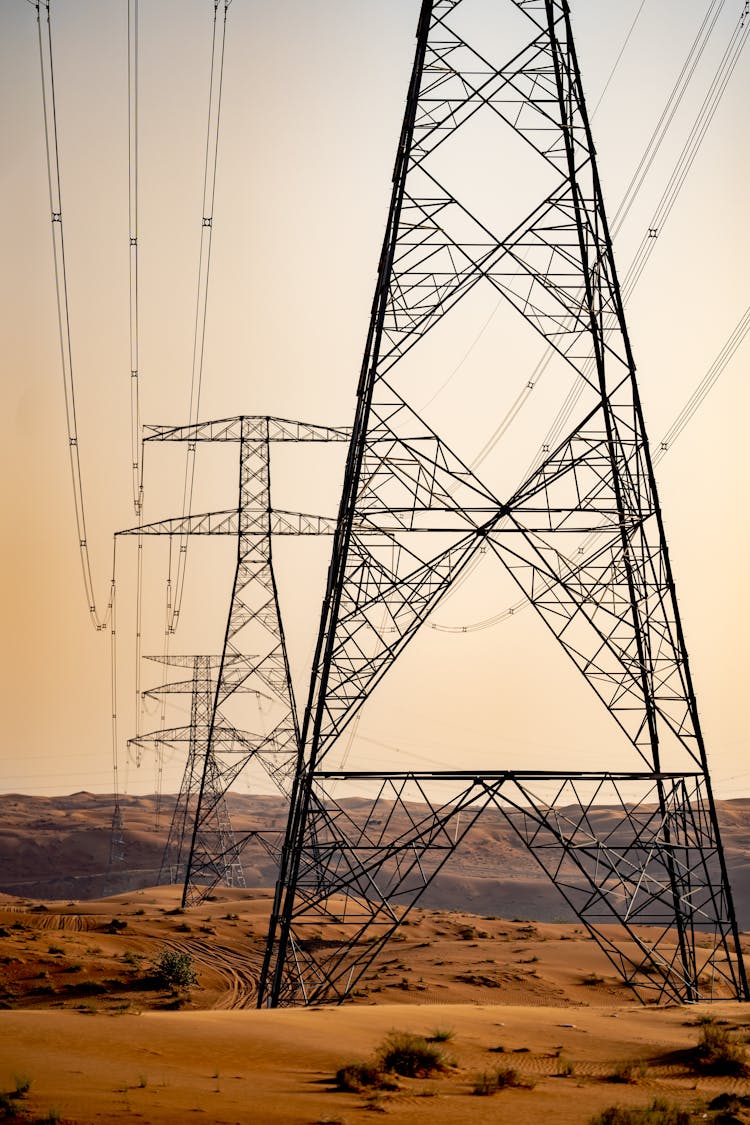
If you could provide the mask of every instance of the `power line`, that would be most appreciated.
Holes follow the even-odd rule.
[[[211,255],[225,52],[227,15],[232,0],[223,0],[223,18],[220,24],[218,18],[219,0],[213,0],[214,6],[208,116],[205,151],[201,229],[189,407],[189,424],[196,425],[199,418],[203,376]],[[171,570],[168,577],[170,608],[168,612],[168,627],[170,632],[175,632],[178,624],[184,590],[188,545],[188,535],[181,535],[179,545],[176,573],[173,585]],[[186,449],[182,512],[183,519],[190,512],[195,476],[195,443],[188,443]]]
[[[665,433],[652,459],[654,465],[658,464],[672,448],[711,391],[750,331],[750,306],[748,306],[707,371]],[[435,622],[427,623],[434,631],[449,633],[471,633],[485,630],[515,615],[530,604],[524,597],[496,614],[468,625],[456,626],[443,625]],[[584,547],[597,536],[593,533],[584,542]]]
[[[63,216],[51,23],[51,0],[37,0],[35,6],[37,21],[44,124],[45,145],[50,207],[58,327],[65,406],[69,458],[80,561],[89,615],[93,625],[99,631],[105,630],[109,621],[109,609],[103,616],[98,611],[94,591],[87,532],[76,406],[76,399],[63,222]]]
[[[654,129],[613,218],[613,234],[619,231],[641,190],[645,179],[666,137],[669,128],[704,52],[725,0],[712,0],[695,37]],[[542,355],[526,384],[521,389],[503,418],[471,463],[472,470],[478,468],[501,440],[543,376],[555,354],[554,348],[548,347]],[[651,231],[662,229],[682,185],[725,86],[726,81],[713,101],[710,115],[668,210],[652,221],[622,284],[623,296],[627,299],[642,273],[656,241]],[[528,467],[529,474],[544,458],[545,446],[553,447],[565,427],[582,392],[583,384],[577,380],[571,387],[546,437],[542,448]],[[725,59],[736,48],[739,35],[741,50],[745,40],[742,36],[744,26],[742,20],[733,30],[724,58],[720,62],[709,90],[714,90],[717,76],[723,73]],[[700,130],[703,111],[701,107],[691,129],[687,144]],[[684,148],[670,179],[679,178],[685,155]]]

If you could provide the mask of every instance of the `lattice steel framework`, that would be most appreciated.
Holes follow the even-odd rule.
[[[181,427],[146,426],[146,441],[233,442],[239,445],[239,500],[235,509],[172,518],[138,527],[119,534],[175,536],[182,541],[190,535],[229,535],[237,538],[237,557],[222,654],[213,668],[207,662],[192,693],[196,720],[189,725],[201,738],[192,762],[188,760],[178,810],[185,815],[178,828],[180,864],[184,864],[183,905],[201,902],[219,881],[238,869],[242,842],[230,830],[224,796],[251,761],[257,759],[283,794],[289,795],[299,746],[299,729],[272,557],[273,536],[332,534],[334,522],[323,517],[271,509],[270,448],[276,442],[347,441],[350,429],[314,425],[268,417],[243,416]],[[253,733],[234,729],[221,712],[223,707],[236,693],[256,691],[274,701],[269,731]]]
[[[245,887],[245,882],[240,857],[245,842],[259,833],[244,833],[239,843],[234,832],[222,785],[221,755],[247,751],[257,743],[257,735],[239,731],[220,713],[213,719],[217,676],[220,660],[217,656],[156,656],[149,659],[185,670],[190,674],[188,679],[168,682],[143,692],[144,696],[155,699],[163,695],[190,694],[190,718],[187,724],[151,732],[129,740],[129,746],[139,749],[156,748],[163,753],[165,748],[176,750],[187,746],[185,766],[180,789],[172,816],[159,874],[159,883],[176,883],[185,881],[199,793],[204,776],[205,800],[212,812],[203,824],[197,844],[201,859],[193,864],[194,869],[199,867],[204,877],[210,873],[225,885]]]
[[[719,994],[747,997],[747,985],[618,282],[566,0],[485,0],[484,11],[510,9],[527,34],[510,59],[489,62],[487,45],[470,41],[480,0],[424,0],[365,354],[289,821],[258,1001],[272,1005],[343,999],[485,807],[496,804],[624,978],[642,995],[687,1000]],[[338,768],[331,753],[336,741],[438,603],[481,549],[497,557],[621,729],[628,769],[579,772],[366,773]],[[407,400],[410,353],[469,293],[489,286],[537,332],[578,381],[577,415],[566,434],[504,499],[495,495]],[[526,215],[509,233],[498,229],[494,218],[473,211],[452,186],[451,145],[480,119],[527,145],[552,188],[528,197]],[[331,781],[353,779],[382,785],[368,812],[356,816],[330,795]],[[453,786],[451,798],[435,801],[429,789],[436,780]],[[321,922],[336,924],[321,940]]]

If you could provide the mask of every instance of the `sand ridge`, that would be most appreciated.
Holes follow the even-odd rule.
[[[157,887],[90,902],[0,899],[0,1092],[12,1090],[15,1075],[28,1075],[32,1086],[22,1106],[39,1115],[54,1107],[65,1122],[213,1122],[353,1125],[379,1112],[395,1123],[544,1121],[585,1125],[594,1112],[614,1103],[645,1106],[657,1093],[696,1110],[695,1121],[713,1120],[709,1101],[726,1090],[750,1096],[748,1080],[701,1076],[689,1062],[702,1016],[723,1020],[744,1041],[750,1028],[750,1013],[737,1003],[658,1008],[641,1006],[618,980],[599,949],[577,925],[476,916],[456,911],[415,911],[344,1006],[272,1011],[254,1008],[271,890],[220,890],[210,901],[183,913],[177,887]],[[434,1079],[398,1079],[398,1089],[357,1093],[335,1090],[334,1075],[340,1066],[371,1057],[392,1030],[448,1035],[443,1048],[455,1064]],[[190,953],[199,981],[182,995],[153,982],[150,967],[164,948]],[[522,1085],[482,1098],[472,1093],[478,1074],[514,1069]],[[635,1060],[643,1064],[634,1082],[613,1082],[618,1069]]]

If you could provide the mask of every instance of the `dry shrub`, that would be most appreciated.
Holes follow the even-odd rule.
[[[486,1071],[478,1074],[474,1077],[472,1085],[472,1094],[476,1096],[491,1096],[498,1091],[497,1073]]]
[[[697,1045],[693,1054],[697,1065],[702,1072],[709,1074],[738,1077],[745,1076],[748,1072],[744,1047],[727,1028],[713,1022],[706,1022],[701,1026]]]
[[[428,1041],[424,1037],[407,1032],[392,1031],[386,1038],[378,1050],[377,1055],[382,1070],[406,1077],[425,1077],[445,1069],[448,1063],[443,1051],[434,1043]]]
[[[383,1088],[385,1079],[382,1069],[374,1062],[355,1062],[340,1068],[336,1073],[336,1084],[338,1089],[342,1091],[359,1093],[367,1089],[378,1089]]]
[[[472,1085],[472,1094],[476,1096],[490,1096],[503,1089],[512,1088],[520,1088],[531,1089],[534,1084],[533,1080],[523,1078],[515,1068],[502,1068],[498,1070],[480,1072],[474,1077]]]
[[[649,1106],[638,1108],[627,1108],[616,1106],[609,1107],[601,1113],[590,1119],[589,1125],[690,1125],[690,1113],[673,1103],[668,1103],[665,1099],[657,1098]]]
[[[647,1063],[643,1060],[631,1060],[620,1064],[615,1068],[609,1078],[610,1082],[633,1084],[646,1076],[647,1070]]]
[[[338,1090],[361,1093],[367,1090],[396,1090],[398,1086],[392,1076],[397,1075],[408,1078],[423,1078],[446,1069],[450,1062],[434,1040],[429,1041],[423,1037],[409,1032],[391,1031],[378,1048],[374,1059],[350,1063],[338,1070],[335,1077]],[[452,1031],[439,1032],[439,1041],[452,1036]]]

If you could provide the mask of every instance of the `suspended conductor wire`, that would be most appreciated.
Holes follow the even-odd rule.
[[[646,176],[656,158],[705,50],[718,18],[726,0],[712,0],[695,37],[654,129],[614,215],[612,229],[614,234],[619,231],[641,190]],[[496,429],[470,464],[475,470],[483,463],[503,437],[548,368],[556,352],[549,346],[541,357],[526,384],[520,391]],[[582,393],[584,385],[577,381],[571,388],[543,445],[553,447]],[[654,236],[647,234],[638,253],[643,259],[635,281],[631,276],[632,266],[622,285],[624,299],[628,295],[643,269],[654,245]],[[530,464],[526,475],[534,471],[547,451],[543,448]],[[726,54],[730,52],[742,26],[733,31]],[[690,134],[699,129],[700,109]],[[666,215],[658,219],[661,227],[664,223]],[[723,59],[716,73],[722,71]],[[653,221],[648,229],[654,230]]]
[[[543,355],[530,379],[514,401],[501,424],[501,430],[497,431],[490,440],[495,443],[500,439],[521,408],[554,352],[550,348],[548,357]],[[473,341],[456,366],[423,404],[423,409],[431,405],[458,373],[488,329],[503,302],[504,298],[500,297]],[[647,0],[642,0],[596,104],[591,116],[596,113],[602,102],[631,38]],[[724,5],[725,0],[713,0],[714,4]],[[482,462],[478,461],[474,465]]]
[[[127,35],[128,59],[128,165],[129,172],[128,191],[129,221],[129,339],[130,361],[131,447],[131,464],[134,508],[136,515],[141,515],[143,504],[143,479],[141,455],[140,383],[139,354],[139,306],[138,239],[139,187],[138,168],[139,146],[138,142],[139,94],[139,0],[128,0],[128,31]]]
[[[614,217],[614,229],[619,229],[642,188],[645,177],[659,150],[701,58],[726,0],[712,0],[689,50],[688,54]],[[548,347],[540,358],[525,385],[519,392],[498,426],[470,464],[474,471],[482,464],[504,436],[538,384],[556,353],[552,347]],[[550,449],[556,446],[586,386],[579,378],[569,389],[541,448],[528,466],[525,477],[529,477],[543,460]],[[640,251],[642,264],[635,275],[631,266],[622,287],[624,299],[630,294],[642,272],[655,240],[647,234],[645,257]],[[501,297],[476,339],[452,373],[438,389],[429,401],[433,400],[453,378],[488,327],[502,302]],[[526,604],[522,600],[486,621],[488,627],[512,616]],[[744,25],[742,19],[731,35],[729,45],[715,75],[723,74],[725,58],[732,57],[733,46]],[[457,592],[481,562],[478,556],[452,588],[444,601]],[[621,51],[610,74],[610,80],[618,64],[642,9],[641,5]],[[691,129],[691,136],[701,128],[702,106]],[[677,175],[683,159],[682,153],[670,179],[670,184]],[[585,376],[593,367],[593,361],[589,361],[582,370]],[[716,85],[715,76],[703,105]],[[659,218],[662,226],[668,216],[668,212]],[[604,95],[603,90],[594,111],[598,108]],[[692,149],[691,163],[697,153],[696,147]],[[462,627],[450,627],[450,631],[462,631]],[[680,179],[681,186],[690,167]],[[719,97],[727,84],[724,80]],[[431,623],[432,628],[441,629],[437,624]],[[719,101],[715,101],[712,116]],[[682,152],[691,145],[689,140]],[[677,197],[673,193],[672,206]]]
[[[50,9],[52,0],[37,0],[35,7],[37,19],[46,154],[51,220],[57,312],[68,442],[69,458],[81,568],[89,615],[95,628],[100,632],[108,626],[110,609],[102,616],[98,611],[95,598],[87,533],[76,407],[76,402],[63,222],[59,152]]]
[[[623,303],[627,302],[640,278],[662,230],[669,217],[683,186],[750,33],[750,22],[745,18],[744,13],[736,25],[702,102],[645,234],[621,285]],[[550,429],[541,449],[528,467],[526,477],[530,476],[544,460],[549,449],[555,447],[568,426],[574,410],[586,386],[583,380],[577,379],[570,389]],[[593,369],[593,358],[583,368],[584,376]],[[604,328],[615,327],[615,318],[610,315]],[[486,451],[493,447],[489,442]]]
[[[638,21],[645,5],[646,0],[641,0],[640,5],[632,22],[616,59],[614,63],[596,104],[592,112],[592,117],[599,108],[604,98],[618,68],[621,60],[633,34]]]
[[[141,433],[140,395],[139,286],[139,148],[138,135],[139,113],[139,0],[128,0],[127,64],[128,74],[128,195],[129,259],[129,338],[131,437],[131,467],[134,510],[138,521],[136,590],[136,631],[134,657],[135,725],[136,764],[140,765],[141,754],[138,741],[140,734],[142,708],[141,679],[143,583],[143,534],[144,474],[143,461],[145,453]]]
[[[658,464],[668,453],[696,414],[750,332],[750,306],[747,307],[704,376],[665,433],[652,459],[654,465]],[[515,615],[530,604],[526,598],[521,598],[515,603],[491,617],[466,625],[452,626],[429,622],[429,627],[436,631],[450,633],[471,633],[485,630]],[[584,549],[596,539],[598,533],[592,532],[584,541]]]
[[[671,448],[695,415],[743,342],[750,330],[750,306],[748,306],[711,366],[664,435],[653,457],[653,463],[657,465]]]
[[[199,417],[203,376],[213,223],[218,155],[227,21],[231,0],[223,0],[223,20],[218,19],[219,0],[213,0],[214,13],[213,19],[208,118],[204,166],[203,199],[195,321],[189,407],[189,425],[196,425]],[[178,625],[184,587],[189,536],[183,532],[180,537],[176,571],[169,617],[169,632],[174,633]],[[196,443],[187,442],[183,493],[182,516],[184,520],[190,512],[194,485]]]
[[[641,276],[656,241],[674,206],[750,33],[750,24],[743,4],[742,13],[712,79],[645,235],[622,283],[623,301],[627,300]],[[645,176],[664,138],[726,0],[714,0],[707,12],[668,100],[615,216],[616,230],[620,226],[640,190]],[[549,347],[538,363],[534,372],[491,437],[471,464],[473,470],[482,463],[505,433],[551,361],[555,351]],[[571,386],[541,448],[527,469],[527,478],[541,464],[550,449],[557,445],[583,393],[586,384],[578,378]],[[723,362],[724,349],[678,418],[688,411],[692,411],[684,422],[682,429],[718,379],[748,330],[743,318],[725,347],[729,352]],[[491,627],[516,614],[528,603],[522,599],[492,617],[466,626],[446,626],[430,622],[430,627],[437,631],[472,632]],[[683,430],[672,432],[678,424],[677,419],[670,431],[667,448]],[[590,360],[584,369],[584,375],[594,364]],[[666,451],[663,441],[660,446],[661,457]],[[730,349],[731,338],[737,338],[734,347]],[[705,383],[705,391],[700,398],[700,392]]]
[[[110,683],[111,729],[114,804],[115,818],[118,819],[120,808],[119,801],[122,790],[119,767],[118,722],[118,691],[117,646],[116,591],[116,560],[117,538],[115,535],[113,542],[112,575],[110,586],[110,596],[108,608],[108,618],[110,629]]]

